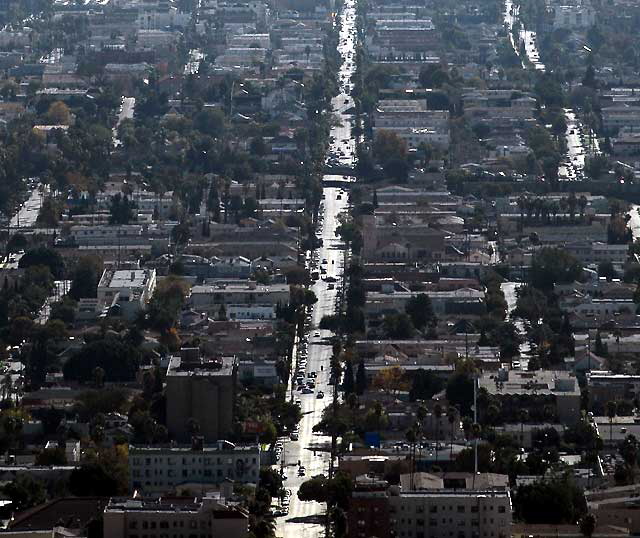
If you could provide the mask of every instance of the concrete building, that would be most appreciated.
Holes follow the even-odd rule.
[[[506,478],[498,475],[478,475],[489,479],[478,480],[475,488],[472,480],[457,480],[458,488],[445,487],[445,481],[438,476],[425,473],[415,473],[412,481],[409,475],[401,475],[401,486],[389,487],[384,481],[368,476],[358,477],[352,496],[348,516],[349,538],[368,538],[372,536],[389,536],[423,538],[458,538],[483,537],[505,538],[510,535],[512,516],[511,500]]]
[[[119,270],[106,269],[103,273],[97,288],[98,308],[108,307],[115,303],[119,304],[121,316],[128,319],[134,319],[138,312],[146,307],[156,287],[156,271],[153,269]]]
[[[245,483],[258,483],[261,455],[260,445],[236,445],[226,441],[220,441],[212,445],[205,445],[200,438],[194,438],[191,446],[129,446],[130,490],[141,490],[145,494],[168,493],[183,484],[217,485],[228,479]]]
[[[595,24],[596,11],[589,5],[583,5],[580,1],[575,5],[560,5],[553,8],[554,12],[553,29],[568,29],[572,30],[579,29],[585,29],[589,28]]]
[[[199,312],[209,311],[217,313],[221,304],[230,305],[288,305],[290,297],[290,289],[288,284],[277,284],[263,285],[252,282],[230,282],[218,281],[211,285],[197,285],[192,288],[190,302],[193,309]]]
[[[574,424],[580,419],[580,402],[581,394],[577,379],[572,373],[564,371],[552,371],[546,370],[530,371],[508,370],[503,369],[496,373],[487,373],[478,379],[478,385],[480,389],[485,389],[489,394],[499,397],[525,395],[529,397],[532,404],[539,398],[553,397],[555,401],[555,410],[559,421],[564,424]]]
[[[606,405],[607,401],[626,400],[632,400],[640,395],[640,375],[619,374],[615,374],[609,371],[591,371],[586,374],[587,384],[589,392],[589,396],[592,404],[599,404]]]
[[[178,497],[153,500],[133,499],[111,499],[104,511],[104,535],[113,538],[136,538],[143,536],[150,538],[160,538],[170,536],[185,538],[193,536],[246,538],[249,534],[248,524],[249,520],[248,514],[241,508],[227,504],[220,495],[209,493],[201,498]]]
[[[231,433],[233,416],[237,370],[236,359],[227,357],[217,360],[201,358],[199,348],[181,349],[181,357],[172,357],[168,368],[166,380],[166,406],[168,431],[180,442],[190,442],[190,419],[196,421],[206,442],[223,439]]]

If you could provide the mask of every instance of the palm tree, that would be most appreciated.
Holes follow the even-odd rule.
[[[416,432],[414,427],[407,429],[406,435],[406,439],[410,446],[410,460],[411,464],[410,471],[410,486],[413,491],[414,487],[414,483],[415,461],[415,445],[417,437]]]
[[[352,430],[356,431],[355,430],[356,420],[356,412],[359,407],[359,402],[357,394],[354,391],[347,396],[347,403],[352,413]]]
[[[610,422],[610,443],[612,446],[613,428],[613,420],[617,414],[617,403],[614,401],[609,401],[606,405],[606,412]]]
[[[529,419],[529,413],[527,409],[521,409],[519,415],[519,416],[521,423],[521,437],[520,442],[524,444],[524,425]]]
[[[454,431],[454,426],[456,418],[456,414],[455,411],[450,409],[448,413],[448,419],[450,426],[450,463],[453,459],[453,451]]]
[[[581,220],[582,219],[584,218],[586,208],[588,204],[588,202],[587,198],[583,195],[582,194],[578,200],[578,203]]]
[[[441,404],[436,404],[434,408],[434,414],[436,421],[436,438],[435,459],[437,464],[438,460],[439,440],[439,431],[440,421],[443,411]]]

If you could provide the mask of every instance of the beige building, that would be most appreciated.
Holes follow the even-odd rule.
[[[180,442],[190,442],[193,431],[190,422],[194,421],[206,442],[210,442],[225,438],[231,433],[237,372],[237,363],[235,358],[224,358],[216,360],[201,358],[199,348],[181,349],[181,356],[172,358],[168,368],[166,380],[166,406],[168,431]]]
[[[150,501],[138,499],[112,499],[105,509],[103,518],[104,524],[104,536],[111,538],[161,538],[165,537],[186,538],[194,537],[203,538],[225,537],[242,538],[249,536],[248,523],[248,514],[240,508],[226,504],[223,498],[215,494],[208,494],[201,498],[184,497],[176,498],[166,498]]]
[[[196,438],[190,446],[129,446],[130,490],[142,490],[145,494],[166,493],[183,484],[217,485],[228,479],[245,483],[257,483],[259,479],[261,445],[236,445],[227,441],[220,441],[212,445],[204,445]]]
[[[439,490],[432,490],[399,492],[396,496],[392,493],[388,499],[397,537],[427,538],[505,538],[510,535],[510,529],[512,518],[511,498],[508,490]]]

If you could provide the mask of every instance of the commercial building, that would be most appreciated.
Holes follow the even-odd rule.
[[[168,493],[183,484],[217,485],[228,479],[234,481],[248,483],[257,483],[259,478],[261,450],[259,444],[249,445],[236,445],[227,441],[222,441],[209,445],[204,444],[201,438],[194,438],[191,445],[183,446],[129,446],[130,490],[140,490],[145,494]]]
[[[139,538],[143,536],[150,538],[160,538],[170,536],[178,538],[187,538],[195,536],[211,538],[216,537],[225,537],[244,538],[249,536],[248,515],[243,509],[229,504],[219,495],[209,493],[201,498],[178,497],[153,500],[131,499],[112,499],[103,511],[104,535],[113,538]]]
[[[232,430],[232,424],[237,372],[237,364],[235,358],[209,359],[201,358],[199,348],[181,349],[181,356],[171,358],[166,377],[166,398],[167,426],[170,433],[180,442],[190,442],[194,422],[207,443],[228,437]]]

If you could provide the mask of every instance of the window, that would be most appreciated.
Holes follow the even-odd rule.
[[[499,506],[498,508],[498,512],[501,513],[505,513],[506,509],[505,506]]]
[[[465,506],[463,505],[459,505],[457,508],[457,512],[460,513],[465,513]]]

